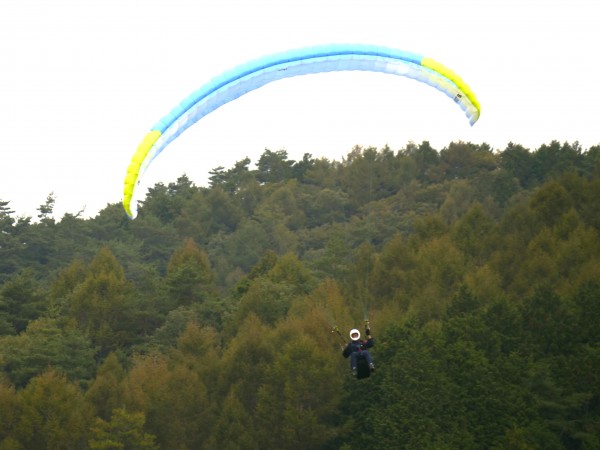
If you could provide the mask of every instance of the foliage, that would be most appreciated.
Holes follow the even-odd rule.
[[[144,433],[143,428],[145,419],[143,413],[129,413],[123,408],[115,409],[109,423],[97,417],[95,425],[91,428],[92,436],[89,441],[89,445],[90,449],[115,449],[140,450],[144,449],[155,450],[159,448],[154,442],[154,436]]]
[[[211,171],[209,187],[199,188],[186,176],[150,189],[136,221],[129,221],[119,205],[109,205],[94,218],[84,219],[80,213],[54,218],[54,195],[49,193],[36,218],[15,217],[7,201],[0,201],[0,449],[51,448],[105,449],[420,448],[600,448],[600,202],[600,149],[553,141],[532,151],[512,142],[500,152],[486,145],[457,141],[438,151],[427,142],[397,150],[354,147],[340,163],[305,155],[301,161],[290,160],[286,151],[265,150],[253,170],[249,158]],[[341,337],[331,331],[340,326],[342,336],[368,318],[377,341],[372,353],[378,370],[368,379],[356,382],[340,354]]]

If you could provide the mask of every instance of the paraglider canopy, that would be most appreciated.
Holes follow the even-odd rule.
[[[123,206],[128,216],[133,219],[137,214],[136,189],[143,174],[153,160],[172,141],[184,131],[203,117],[227,103],[251,91],[277,80],[301,75],[339,71],[363,71],[378,72],[408,77],[429,85],[444,93],[457,103],[464,112],[472,126],[478,119],[480,114],[480,106],[474,94],[465,82],[455,73],[435,60],[410,52],[378,46],[341,44],[305,48],[279,53],[261,58],[239,66],[213,79],[188,96],[168,114],[156,123],[146,135],[138,147],[129,165],[124,184]]]

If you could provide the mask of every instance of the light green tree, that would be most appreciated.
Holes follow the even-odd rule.
[[[0,449],[7,450],[12,448],[16,450],[21,447],[11,434],[13,434],[15,426],[20,414],[20,409],[17,395],[14,386],[0,378]]]
[[[163,448],[182,448],[197,449],[202,448],[207,429],[211,429],[215,416],[211,410],[207,387],[196,368],[187,364],[188,360],[179,358],[172,360],[167,356],[158,354],[135,357],[124,383],[124,403],[128,410],[144,412],[146,419],[146,429],[156,436],[157,443]]]
[[[19,392],[19,406],[20,414],[15,429],[15,437],[26,449],[66,449],[85,448],[87,434],[92,418],[91,408],[87,405],[80,389],[67,381],[66,377],[51,369],[32,379],[25,389]]]
[[[126,375],[125,370],[121,364],[116,354],[112,351],[102,363],[97,372],[95,378],[85,393],[86,400],[94,407],[96,415],[101,419],[105,420],[109,420],[113,411],[124,406],[124,394],[123,381]]]
[[[214,289],[212,285],[214,278],[207,255],[192,239],[187,239],[182,246],[171,256],[167,269],[167,274],[165,280],[168,293],[174,306],[175,307],[204,301],[214,296]]]
[[[100,418],[96,418],[95,424],[91,427],[91,437],[89,440],[89,445],[90,449],[107,450],[158,450],[160,447],[155,442],[155,436],[144,432],[145,418],[143,412],[136,412],[130,413],[123,408],[113,410],[110,421],[108,422]]]
[[[68,299],[69,314],[77,321],[79,327],[86,332],[94,344],[99,346],[101,353],[106,354],[129,342],[132,338],[129,320],[132,297],[132,286],[125,276],[124,270],[113,254],[108,248],[104,247],[98,253],[87,268],[84,279],[73,290]]]

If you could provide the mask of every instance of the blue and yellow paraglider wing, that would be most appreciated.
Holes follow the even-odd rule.
[[[272,55],[244,64],[224,73],[204,85],[186,98],[156,124],[151,129],[144,138],[134,155],[128,168],[125,180],[123,203],[126,212],[131,219],[137,216],[136,188],[144,172],[157,155],[161,153],[166,146],[192,125],[211,112],[251,91],[277,80],[301,75],[340,71],[367,71],[398,75],[414,79],[436,88],[454,100],[461,107],[472,126],[478,120],[480,113],[480,106],[474,94],[467,85],[457,74],[431,58],[425,58],[417,54],[384,47],[363,45],[332,45],[305,48]]]

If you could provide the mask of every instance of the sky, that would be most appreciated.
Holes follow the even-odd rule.
[[[487,144],[501,152],[510,141],[533,150],[552,141],[579,142],[584,150],[600,143],[600,91],[597,50],[599,39],[597,0],[194,0],[1,0],[0,7],[0,201],[7,201],[15,216],[35,217],[50,194],[55,198],[54,215],[58,221],[65,213],[93,217],[109,204],[121,203],[125,172],[136,148],[148,130],[187,95],[214,77],[242,63],[276,52],[318,44],[353,43],[383,45],[417,53],[435,59],[458,73],[476,94],[482,106],[481,118],[472,128],[457,105],[435,89],[402,77],[369,73],[335,73],[303,76],[272,83],[218,109],[186,131],[156,159],[145,175],[147,183],[170,183],[185,173],[196,185],[206,186],[209,171],[220,166],[228,168],[248,156],[255,164],[264,150],[287,150],[289,159],[298,160],[306,153],[340,162],[355,145],[403,149],[407,143],[427,140],[438,150],[458,140]]]

